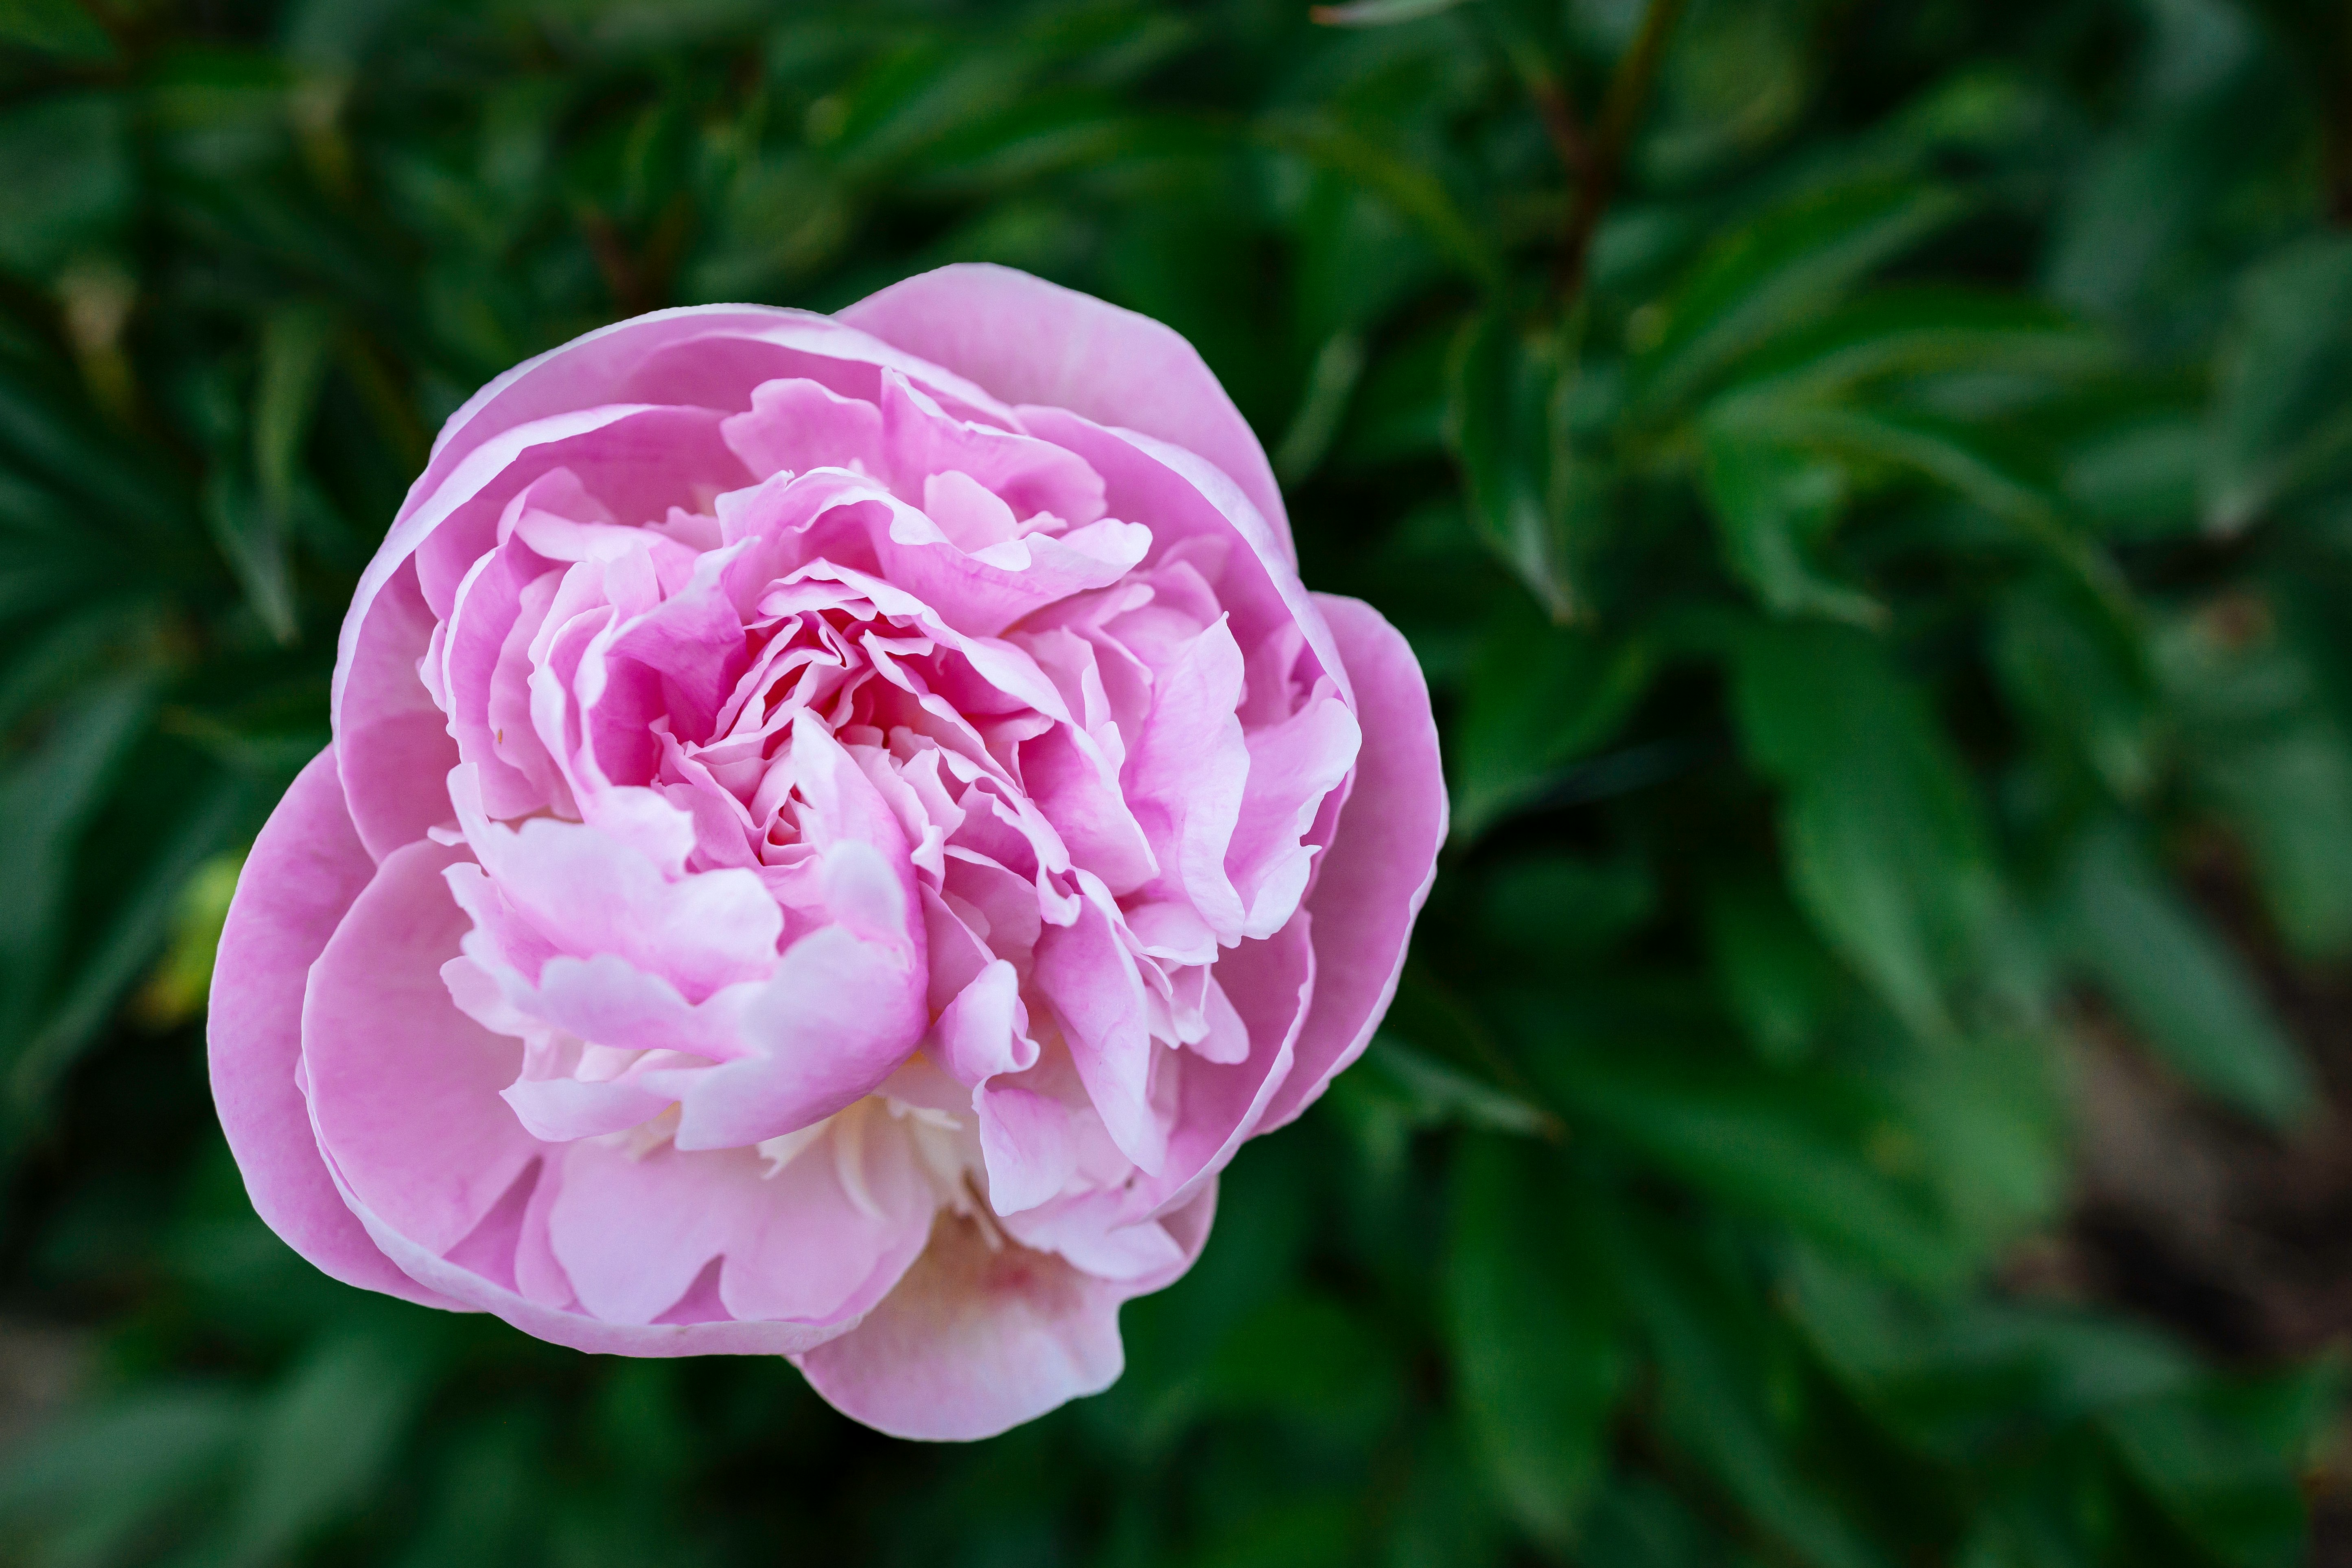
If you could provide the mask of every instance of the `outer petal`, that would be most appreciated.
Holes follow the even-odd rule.
[[[1286,559],[1295,566],[1296,554],[1276,480],[1261,445],[1211,371],[1184,337],[1159,321],[1012,268],[984,264],[960,264],[941,268],[891,286],[840,312],[837,319],[973,381],[1006,402],[1064,407],[1100,424],[1129,428],[1196,452],[1224,470],[1275,528]]]
[[[604,1323],[584,1314],[543,1304],[460,1264],[437,1256],[391,1227],[345,1188],[345,1199],[383,1251],[412,1275],[469,1306],[489,1311],[520,1330],[550,1342],[589,1352],[658,1357],[706,1354],[788,1354],[807,1350],[843,1331],[837,1327],[814,1327],[792,1322],[716,1321],[642,1324]]]
[[[1003,407],[970,384],[877,341],[856,327],[801,310],[757,305],[719,305],[676,308],[642,315],[588,333],[514,367],[481,388],[444,424],[426,468],[411,490],[404,516],[476,447],[519,424],[605,403],[645,402],[688,403],[731,411],[751,407],[752,388],[765,382],[813,371],[830,386],[871,399],[877,366],[895,367],[980,412],[1002,416]],[[847,389],[836,384],[841,370],[865,368],[865,384]],[[698,374],[681,374],[680,367],[699,359]],[[839,368],[830,378],[821,373],[826,364]]]
[[[223,1127],[257,1214],[298,1253],[338,1280],[435,1306],[454,1307],[458,1303],[410,1278],[380,1250],[338,1194],[317,1143],[296,1076],[306,974],[375,869],[345,809],[331,745],[305,767],[268,820],[248,857],[221,937],[211,994],[208,1037],[212,1089]]]
[[[923,1254],[881,1304],[850,1332],[794,1358],[819,1394],[845,1415],[892,1436],[929,1440],[966,1440],[994,1436],[1079,1396],[1099,1392],[1117,1379],[1124,1364],[1116,1313],[1123,1300],[1171,1284],[1198,1255],[1214,1215],[1213,1185],[1163,1223],[1182,1254],[1174,1266],[1132,1280],[1114,1282],[1082,1273],[1058,1258],[1010,1245],[992,1251],[973,1225],[943,1213]]]
[[[1434,723],[1423,676],[1403,637],[1371,606],[1351,598],[1316,595],[1351,677],[1362,736],[1356,777],[1306,906],[1311,915],[1317,967],[1312,1008],[1297,1044],[1293,1069],[1257,1123],[1257,1131],[1269,1131],[1293,1120],[1360,1053],[1393,996],[1412,924],[1434,879],[1436,855],[1446,836],[1448,812]]]
[[[440,873],[459,851],[421,840],[387,856],[310,970],[302,1013],[302,1062],[311,1124],[331,1166],[383,1219],[432,1252],[446,1254],[482,1223],[544,1147],[524,1131],[499,1094],[516,1076],[521,1046],[484,1028],[458,1009],[440,974],[443,964],[457,955],[467,922]]]
[[[449,1000],[437,969],[453,954],[465,922],[442,886],[437,868],[453,852],[427,841],[401,849],[380,868],[313,971],[306,1009],[312,1112],[333,1188],[382,1254],[425,1289],[371,1279],[361,1282],[438,1304],[449,1299],[490,1311],[537,1337],[585,1351],[627,1354],[778,1353],[807,1349],[840,1329],[795,1323],[732,1321],[613,1323],[526,1298],[514,1288],[515,1259],[537,1183],[552,1182],[544,1162],[558,1152],[528,1137],[496,1094],[520,1047],[480,1028]],[[303,1127],[299,1098],[288,1124]]]

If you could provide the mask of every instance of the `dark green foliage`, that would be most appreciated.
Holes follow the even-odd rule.
[[[2227,1112],[2301,1137],[2324,1115],[2324,1078],[2267,999],[2263,966],[2352,955],[2352,22],[2321,0],[1695,0],[1675,18],[1628,0],[1360,0],[1311,22],[1304,0],[868,0],[839,6],[734,0],[0,0],[0,1149],[7,1310],[88,1329],[89,1375],[0,1469],[0,1563],[36,1564],[496,1563],[1583,1564],[1590,1568],[2290,1568],[2305,1552],[2302,1492],[2340,1405],[2328,1361],[2214,1363],[2157,1324],[2003,1283],[2017,1247],[2064,1221],[2077,1034],[2101,1019]],[[919,1450],[850,1427],[775,1363],[601,1361],[329,1283],[258,1226],[208,1113],[197,1013],[236,857],[324,731],[340,610],[442,417],[496,372],[620,313],[714,299],[835,307],[910,271],[958,258],[1018,264],[1165,319],[1197,342],[1276,455],[1314,586],[1370,597],[1413,638],[1439,697],[1455,834],[1384,1037],[1299,1126],[1243,1153],[1193,1275],[1125,1312],[1130,1370],[1114,1391],[987,1445]],[[2245,895],[2221,903],[2180,874],[2192,851]]]

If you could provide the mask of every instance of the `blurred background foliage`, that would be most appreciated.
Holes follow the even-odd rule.
[[[1591,1568],[2256,1568],[2352,1560],[2341,1341],[2352,1310],[2352,12],[2336,0],[1368,0],[1310,15],[1292,0],[0,0],[0,1561],[51,1568],[634,1563],[1582,1564]],[[1130,1370],[1115,1390],[987,1445],[935,1450],[883,1440],[831,1415],[781,1363],[604,1361],[332,1285],[259,1226],[210,1117],[200,1028],[211,947],[243,844],[319,745],[340,609],[444,415],[497,371],[614,316],[703,300],[835,307],[913,270],[962,258],[1016,264],[1160,317],[1197,342],[1276,456],[1313,584],[1372,598],[1411,635],[1439,697],[1457,822],[1384,1037],[1301,1127],[1244,1152],[1194,1274],[1125,1313]]]

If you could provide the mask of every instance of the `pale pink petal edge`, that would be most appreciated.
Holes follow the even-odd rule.
[[[1362,741],[1354,782],[1308,900],[1317,962],[1314,1004],[1296,1047],[1292,1070],[1257,1125],[1262,1134],[1294,1121],[1364,1048],[1396,993],[1413,923],[1434,881],[1436,855],[1447,834],[1448,811],[1436,730],[1424,678],[1407,641],[1377,610],[1359,600],[1318,593],[1318,601],[1352,679]]]
[[[839,321],[968,378],[1008,404],[1049,405],[1068,410],[1097,424],[1130,429],[1199,454],[1229,475],[1275,529],[1284,558],[1296,568],[1296,552],[1275,476],[1262,446],[1217,379],[1187,339],[1160,321],[1008,267],[963,262],[940,268],[886,288],[837,313]]]
[[[333,1279],[428,1305],[456,1307],[446,1296],[414,1279],[383,1254],[341,1197],[319,1151],[295,1070],[300,1055],[300,1021],[308,972],[376,868],[350,821],[331,745],[307,764],[267,822],[244,866],[218,946],[210,996],[208,1046],[211,1085],[222,1127],[259,1216],[295,1250]]]

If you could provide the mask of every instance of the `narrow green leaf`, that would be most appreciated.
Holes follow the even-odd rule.
[[[1775,613],[1787,616],[1815,615],[1864,626],[1883,626],[1888,617],[1885,606],[1862,591],[1838,583],[1818,569],[1811,558],[1843,512],[1847,495],[1846,475],[1838,465],[1811,455],[1799,447],[1759,439],[1735,427],[1707,426],[1703,437],[1702,482],[1728,563]]]
[[[1822,931],[1913,1029],[1927,1037],[1949,1038],[1954,1029],[1944,998],[1945,980],[1974,952],[1997,895],[1990,854],[1979,813],[1960,771],[1916,692],[1891,665],[1881,645],[1863,634],[1814,623],[1759,626],[1742,640],[1736,667],[1736,705],[1743,734],[1760,768],[1785,787],[1781,823],[1792,890]]]
[[[1633,365],[1636,404],[1655,417],[1705,391],[1738,361],[1792,326],[1820,314],[1872,272],[1968,210],[1966,200],[1949,189],[1906,180],[1865,183],[1808,195],[1764,215],[1715,247],[1665,304],[1652,342],[1640,346]]]
[[[228,1519],[219,1558],[225,1568],[252,1568],[283,1560],[311,1533],[374,1493],[420,1396],[425,1368],[415,1356],[365,1332],[348,1332],[315,1349],[294,1371],[260,1414],[239,1499]]]
[[[2296,1121],[2313,1109],[2314,1085],[2300,1053],[2279,1029],[2241,961],[2167,883],[2121,824],[2109,822],[2091,829],[2077,842],[2062,892],[2067,928],[2084,963],[2145,1038],[2191,1082],[2263,1120],[2278,1125]]]
[[[1657,660],[1648,643],[1637,637],[1612,642],[1584,627],[1545,625],[1534,612],[1492,614],[1470,669],[1465,701],[1448,749],[1454,771],[1452,835],[1460,843],[1475,842],[1487,828],[1538,796],[1563,766],[1609,742],[1626,721],[1654,673]]]
[[[39,1433],[37,1440],[16,1445],[0,1468],[0,1517],[14,1542],[41,1541],[48,1562],[96,1563],[130,1563],[142,1535],[149,1533],[158,1517],[194,1507],[229,1470],[237,1443],[250,1431],[253,1415],[250,1399],[226,1389],[166,1384],[63,1415]]]
[[[1402,1103],[1416,1128],[1453,1124],[1481,1131],[1521,1136],[1556,1137],[1560,1130],[1556,1116],[1517,1096],[1473,1077],[1386,1034],[1376,1036],[1359,1064]]]
[[[5,1066],[5,1121],[0,1121],[0,1142],[37,1122],[45,1101],[61,1074],[79,1057],[163,946],[184,887],[206,858],[219,851],[247,807],[241,780],[217,778],[194,790],[141,867],[139,877],[96,932],[87,951],[76,953],[36,1028]]]
[[[1510,1141],[1475,1136],[1462,1142],[1454,1176],[1453,1231],[1444,1275],[1447,1318],[1462,1402],[1500,1496],[1528,1531],[1555,1546],[1571,1542],[1604,1472],[1606,1424],[1625,1373],[1608,1288],[1591,1275],[1595,1248],[1580,1239],[1585,1228],[1576,1202],[1531,1204],[1530,1193],[1562,1190],[1557,1159]]]
[[[1360,1306],[1351,1310],[1323,1296],[1294,1290],[1272,1300],[1234,1327],[1200,1373],[1200,1409],[1223,1413],[1270,1414],[1336,1437],[1366,1440],[1391,1419],[1401,1399],[1403,1382],[1393,1353],[1363,1321]]]
[[[335,324],[329,311],[305,301],[283,307],[270,314],[261,328],[259,376],[252,417],[254,468],[267,502],[282,516],[290,510],[300,468],[300,447],[310,430],[333,342]]]
[[[1837,1004],[1845,983],[1841,973],[1778,886],[1759,881],[1753,885],[1727,881],[1711,886],[1705,906],[1706,922],[1717,984],[1760,1056],[1776,1066],[1792,1064],[1807,1052]]]
[[[1767,1556],[1815,1568],[1893,1568],[1893,1561],[1795,1466],[1793,1436],[1776,1416],[1771,1363],[1773,1321],[1750,1281],[1694,1246],[1685,1233],[1652,1224],[1629,1228],[1621,1265],[1626,1295],[1640,1333],[1656,1360],[1662,1422],[1674,1445],[1706,1472],[1775,1549]]]
[[[1326,455],[1345,417],[1349,403],[1367,363],[1366,347],[1360,333],[1343,330],[1327,341],[1310,366],[1307,387],[1289,427],[1271,455],[1278,476],[1287,484],[1300,482],[1311,475]]]
[[[2237,533],[2278,505],[2323,484],[2352,464],[2352,239],[2335,237],[2301,245],[2251,272],[2241,287],[2231,337],[2220,361],[2217,392],[2210,417],[2204,489],[2208,527],[2224,535]]]
[[[0,909],[0,1053],[12,1060],[22,1051],[49,990],[70,893],[73,858],[80,834],[102,802],[152,714],[152,690],[149,681],[128,676],[85,691],[41,744],[0,778],[0,886],[10,890]]]
[[[1717,410],[1714,426],[1749,441],[1764,441],[1926,479],[2002,521],[2074,577],[2121,624],[2133,620],[2130,596],[2114,563],[2078,526],[2053,476],[2041,471],[2030,454],[1967,422],[1906,410],[1743,400]]]
[[[2277,636],[2263,599],[2219,599],[2203,614],[2179,617],[2154,641],[2158,666],[2182,733],[2187,763],[2196,789],[2244,842],[2269,910],[2294,947],[2315,956],[2352,947],[2352,736],[2321,699],[2322,689],[2303,648]]]
[[[2214,1387],[2111,1413],[2101,1421],[2129,1468],[2169,1520],[2224,1568],[2299,1568],[2311,1560],[2306,1504],[2288,1461],[2298,1459],[2334,1426],[2325,1394],[2336,1392],[2324,1370],[2316,1380],[2322,1399],[2297,1401],[2308,1409],[2306,1430],[2285,1456],[2252,1438],[2244,1416],[2234,1407],[2246,1400],[2241,1391]]]
[[[1563,347],[1556,334],[1523,332],[1504,312],[1489,312],[1465,324],[1448,365],[1447,442],[1465,475],[1471,518],[1485,543],[1517,574],[1555,620],[1567,621],[1579,609],[1573,563],[1579,534],[1593,529],[1597,478],[1573,447],[1564,416],[1575,368],[1562,363]]]
[[[1902,1289],[1811,1248],[1794,1252],[1784,1303],[1823,1365],[1844,1384],[1889,1437],[1950,1464],[1967,1464],[1989,1447],[2012,1440],[2023,1422],[2062,1426],[2106,1411],[2173,1395],[2193,1385],[2198,1366],[2180,1347],[2151,1330],[2069,1308],[1994,1300],[1947,1300]]]
[[[260,495],[239,479],[227,465],[216,466],[207,482],[205,497],[205,519],[217,549],[245,594],[246,601],[270,637],[282,646],[293,644],[299,637],[296,599],[282,518]]]
[[[1577,1049],[1547,1058],[1541,1080],[1576,1128],[1597,1127],[1719,1202],[1821,1241],[1898,1276],[1924,1283],[1948,1283],[1967,1264],[1922,1191],[1891,1177],[1871,1162],[1873,1131],[1886,1126],[1887,1110],[1825,1075],[1800,1077],[1769,1072],[1751,1064],[1662,1053]]]
[[[2043,742],[2061,757],[2079,758],[2116,798],[2128,801],[2141,797],[2155,782],[2158,712],[2147,650],[2139,638],[2119,635],[2113,620],[2068,584],[2044,576],[2022,584],[2004,600],[1993,629],[1992,662],[2012,700],[2039,729]]]
[[[2113,367],[2116,352],[2107,342],[2047,304],[2011,296],[1945,288],[1886,288],[1861,296],[1817,321],[1806,320],[1745,360],[1725,384],[1720,397],[1829,401],[1845,398],[1872,382],[1951,373],[2025,374],[2063,382]]]
[[[1289,112],[1268,115],[1257,122],[1258,134],[1271,145],[1300,155],[1357,183],[1379,197],[1420,229],[1431,245],[1471,279],[1487,289],[1499,288],[1506,273],[1485,227],[1469,220],[1442,180],[1424,164],[1404,157],[1328,115]]]

